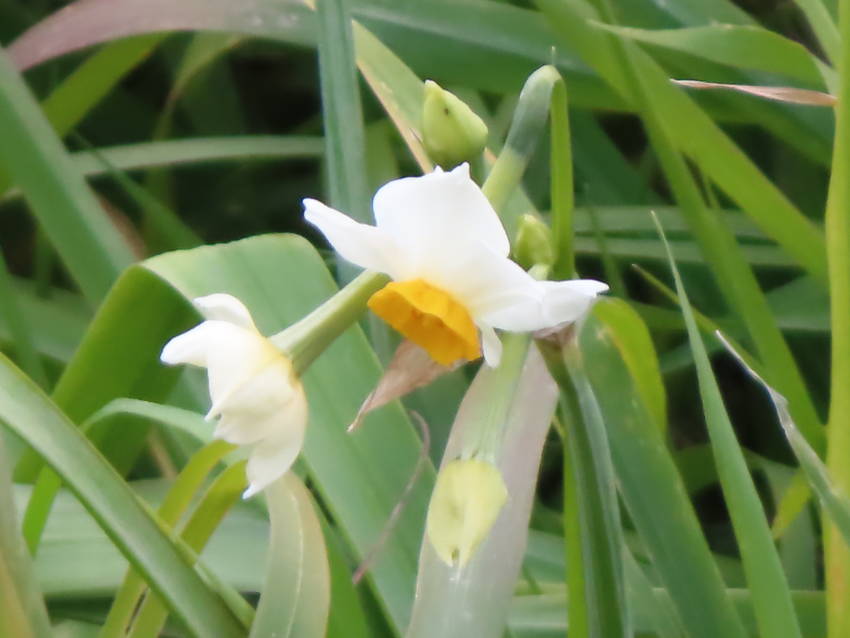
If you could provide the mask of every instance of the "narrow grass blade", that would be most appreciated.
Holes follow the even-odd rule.
[[[754,610],[762,633],[769,636],[798,638],[802,636],[780,560],[776,551],[764,511],[721,397],[704,345],[674,260],[671,253],[669,257],[696,364],[703,407],[721,484],[734,529],[746,575],[753,595]]]
[[[190,501],[210,472],[230,448],[228,444],[218,441],[205,446],[192,457],[178,476],[158,510],[158,515],[164,523],[173,527],[188,506]],[[145,590],[144,580],[133,570],[129,570],[115,596],[111,607],[99,635],[103,638],[121,638],[130,625],[130,621],[139,601]],[[95,422],[108,416],[101,411],[90,421]]]
[[[191,165],[246,160],[261,161],[320,158],[324,153],[321,137],[294,136],[252,135],[246,136],[206,137],[160,141],[110,147],[101,147],[91,151],[82,151],[71,155],[79,171],[88,176],[102,175],[108,171],[101,158],[116,168],[125,171],[131,171],[154,167]]]
[[[354,44],[350,14],[348,10],[348,0],[318,0],[317,8],[319,64],[326,149],[325,158],[328,168],[330,199],[331,205],[348,212],[353,218],[365,223],[371,221],[366,174],[365,133],[354,56]]]
[[[204,635],[241,636],[241,626],[221,600],[209,590],[197,573],[187,565],[182,555],[119,475],[52,402],[4,358],[0,357],[0,418],[5,426],[29,443],[63,479],[126,557],[168,603],[177,617],[196,634]]]
[[[804,14],[817,37],[820,45],[827,56],[833,63],[837,63],[840,55],[841,38],[836,24],[824,0],[793,0]]]
[[[11,477],[7,458],[2,439],[0,436],[0,614],[4,635],[19,638],[48,638],[53,635],[42,595],[38,589],[29,554],[18,530],[15,504],[13,499]]]
[[[196,555],[200,553],[223,518],[240,496],[246,485],[244,462],[240,462],[230,466],[218,475],[203,495],[185,525],[180,535],[181,539]],[[158,638],[168,616],[168,608],[156,593],[149,592],[138,609],[129,638]]]
[[[15,70],[4,52],[0,50],[0,126],[5,131],[3,143],[0,147],[0,164],[23,191],[34,213],[73,277],[91,303],[99,302],[123,269],[135,260],[128,245],[79,174],[23,80]]]
[[[267,489],[267,497],[271,524],[269,558],[265,581],[250,636],[258,638],[273,636],[284,638],[324,638],[330,606],[330,577],[327,552],[321,526],[316,514],[310,493],[298,477],[290,472]]]
[[[579,337],[590,380],[596,391],[609,441],[619,489],[632,521],[651,559],[654,571],[668,591],[675,609],[688,635],[693,638],[741,638],[745,635],[740,621],[726,593],[719,569],[712,556],[676,465],[662,435],[663,425],[656,420],[662,415],[653,405],[655,392],[638,389],[644,385],[661,385],[656,363],[639,368],[626,362],[640,355],[657,359],[652,350],[637,346],[644,338],[629,335],[646,334],[646,329],[637,314],[622,301],[601,299],[582,328]],[[638,381],[634,375],[656,376],[655,382]]]
[[[613,466],[603,417],[593,389],[588,379],[583,359],[574,335],[568,335],[566,344],[542,343],[541,347],[550,370],[561,388],[561,403],[565,417],[566,436],[569,440],[569,460],[565,459],[565,470],[573,473],[576,482],[577,514],[579,521],[582,572],[580,580],[568,583],[570,587],[583,584],[586,608],[587,636],[593,638],[610,638],[631,636],[631,617],[626,598],[623,556],[624,548]],[[567,562],[574,559],[572,555],[567,555]]]
[[[766,29],[751,25],[718,25],[714,25],[676,29],[653,30],[609,25],[599,25],[604,29],[631,40],[663,47],[702,57],[721,64],[787,76],[808,85],[823,87],[822,63],[800,44]]]
[[[8,331],[21,368],[37,383],[45,390],[48,386],[48,378],[42,361],[36,348],[31,330],[31,326],[27,323],[20,306],[17,292],[13,288],[12,277],[7,267],[4,256],[0,252],[0,297],[4,300],[0,310],[0,323],[5,323]]]
[[[821,283],[827,282],[826,264],[823,235],[758,169],[743,153],[691,99],[671,83],[662,68],[642,50],[632,46],[628,56],[650,94],[659,118],[664,121],[677,148],[689,156],[771,237]],[[613,36],[592,25],[589,21],[601,18],[594,8],[582,0],[536,0],[538,4],[564,42],[568,43],[616,90],[633,105],[637,99],[627,71],[615,50]]]
[[[786,399],[768,384],[744,361],[736,350],[718,332],[718,338],[724,341],[728,351],[733,354],[741,365],[767,392],[772,401],[784,433],[807,479],[808,483],[834,525],[840,538],[835,539],[850,547],[850,497],[837,485],[828,468],[804,438],[791,417]]]

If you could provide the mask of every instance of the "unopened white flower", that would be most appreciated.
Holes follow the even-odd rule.
[[[434,360],[444,365],[480,358],[482,351],[488,365],[496,366],[501,356],[501,343],[494,328],[512,331],[533,331],[576,320],[586,311],[598,293],[608,290],[606,284],[591,280],[539,282],[508,258],[511,245],[499,218],[480,188],[470,179],[468,163],[447,172],[438,169],[422,177],[393,180],[378,190],[373,201],[376,226],[361,224],[318,201],[305,198],[305,219],[319,228],[342,258],[365,268],[385,273],[394,280],[370,298],[369,307],[398,331],[428,351]]]
[[[226,294],[214,294],[192,301],[206,319],[194,328],[170,340],[163,349],[160,359],[167,364],[188,364],[207,368],[212,406],[206,419],[220,418],[213,435],[232,444],[251,446],[246,472],[249,485],[242,498],[248,498],[266,487],[290,468],[302,447],[308,415],[308,407],[301,383],[297,378],[288,359],[265,337],[258,331],[246,307],[236,298]]]

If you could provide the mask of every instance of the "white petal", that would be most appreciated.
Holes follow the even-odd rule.
[[[243,498],[248,498],[263,489],[290,469],[302,447],[306,425],[306,400],[301,411],[305,416],[300,420],[296,417],[289,419],[279,434],[256,444],[250,455],[246,469],[249,487],[243,494]]]
[[[300,385],[294,378],[289,362],[278,354],[274,359],[242,378],[238,384],[232,386],[227,394],[218,397],[210,411],[210,415],[221,414],[222,418],[214,435],[235,444],[248,444],[274,434],[274,425],[275,419],[291,410],[294,401],[299,393],[304,393]]]
[[[364,268],[378,271],[394,276],[401,253],[391,238],[383,231],[373,226],[362,224],[314,199],[305,199],[303,203],[305,207],[304,219],[320,230],[339,255],[348,261]]]
[[[254,323],[248,310],[240,300],[228,294],[218,293],[194,299],[193,304],[206,319],[224,321],[248,329],[256,329]]]
[[[168,365],[187,364],[203,367],[207,365],[208,355],[225,336],[231,330],[220,322],[203,322],[186,332],[175,337],[165,344],[160,356],[160,360]]]
[[[481,335],[483,354],[486,364],[490,367],[497,367],[501,359],[502,349],[502,344],[500,338],[491,326],[483,325],[479,325]]]
[[[433,253],[427,263],[423,263],[418,275],[433,285],[449,293],[465,306],[475,318],[507,303],[517,303],[540,298],[542,294],[536,281],[519,266],[508,258],[497,254],[481,243],[475,242],[459,246],[447,240],[438,252]]]
[[[559,282],[535,282],[541,294],[537,302],[507,302],[482,315],[481,319],[497,328],[520,332],[537,330],[576,320],[586,312],[596,297],[597,292],[607,289],[607,285],[590,280],[575,280]]]
[[[282,356],[267,339],[256,332],[244,329],[228,323],[208,321],[228,328],[218,330],[218,337],[212,349],[208,352],[207,361],[210,394],[213,406],[208,417],[212,417],[226,409],[231,401],[238,400],[240,393],[257,385],[249,383],[255,376],[265,369],[277,358],[283,360]]]
[[[544,289],[543,315],[549,325],[556,325],[564,322],[575,321],[586,313],[598,294],[607,290],[608,286],[604,283],[593,280],[554,281],[539,282]]]
[[[469,178],[469,164],[463,164],[449,172],[436,171],[421,177],[404,178],[392,181],[379,189],[374,198],[373,205],[377,226],[411,251],[421,246],[426,252],[448,240],[481,241],[497,254],[507,256],[509,249],[509,240],[498,216],[478,186]]]

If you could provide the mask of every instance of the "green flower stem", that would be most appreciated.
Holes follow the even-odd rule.
[[[850,0],[842,0],[839,5],[839,24],[841,43],[838,65],[840,75],[833,160],[825,220],[830,290],[831,318],[831,386],[828,428],[828,443],[827,464],[837,492],[850,493],[850,465],[847,461],[850,450],[850,349],[850,48]],[[825,528],[828,637],[835,638],[850,635],[850,549],[832,524]]]
[[[551,64],[540,68],[530,75],[524,86],[519,99],[505,145],[493,166],[482,190],[497,211],[501,210],[520,181],[545,124],[550,106],[550,98],[555,84],[562,81],[558,72]],[[513,230],[510,223],[505,223],[511,235]]]
[[[333,341],[356,321],[362,313],[370,296],[389,282],[388,275],[371,271],[367,271],[361,274],[327,301],[301,320],[279,333],[271,337],[271,341],[289,356],[296,374],[300,376],[309,366]]]

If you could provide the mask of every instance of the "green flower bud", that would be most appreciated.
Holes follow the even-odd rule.
[[[527,269],[537,265],[551,266],[555,261],[555,256],[551,231],[547,225],[537,217],[531,214],[523,214],[519,221],[518,229],[513,249],[515,260],[522,266]]]
[[[429,507],[426,526],[428,538],[440,558],[450,566],[464,567],[482,541],[486,538],[507,498],[508,493],[500,472],[492,463],[475,459],[456,459],[443,466],[438,476]]]
[[[464,162],[476,158],[485,148],[488,133],[487,126],[466,104],[453,94],[443,89],[435,82],[428,80],[425,84],[425,96],[423,108],[422,131],[424,146],[430,157],[435,163],[448,170]]]

